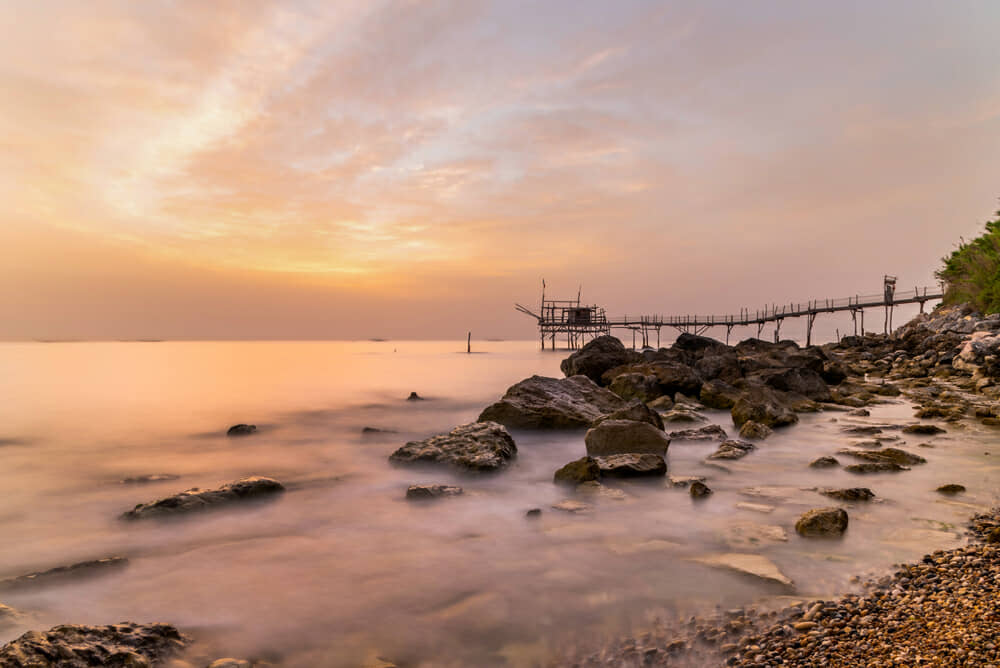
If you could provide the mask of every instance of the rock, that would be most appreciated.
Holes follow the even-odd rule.
[[[752,420],[748,420],[740,427],[739,434],[742,438],[747,438],[757,440],[763,440],[774,432],[770,427]]]
[[[246,424],[240,424],[232,425],[227,431],[227,436],[244,436],[252,434],[257,431],[256,425]]]
[[[754,421],[770,427],[790,425],[798,422],[798,416],[789,408],[772,388],[757,384],[750,384],[741,397],[734,405],[731,411],[734,423],[740,428],[746,421]]]
[[[509,388],[502,399],[486,408],[479,417],[480,422],[493,421],[511,428],[534,429],[568,429],[589,427],[597,418],[628,406],[624,399],[599,386],[585,376],[579,375],[563,379],[548,378],[536,375],[522,381]]]
[[[585,441],[587,454],[591,456],[605,456],[617,454],[642,453],[665,455],[671,441],[663,431],[647,423],[628,420],[605,420],[586,432]]]
[[[234,658],[220,658],[210,663],[206,668],[252,668],[252,664],[248,661]]]
[[[697,428],[692,428],[669,432],[668,435],[671,441],[678,440],[693,441],[706,440],[723,440],[728,438],[728,434],[721,426],[712,424]]]
[[[190,489],[178,494],[145,504],[137,504],[134,509],[123,514],[121,518],[130,520],[169,516],[227,506],[235,503],[274,497],[285,490],[282,484],[270,478],[253,476],[245,478],[213,490]]]
[[[907,426],[902,429],[903,433],[909,434],[926,435],[933,435],[945,433],[944,429],[932,424],[913,424]]]
[[[400,464],[437,463],[446,464],[463,471],[476,472],[491,472],[503,469],[516,457],[517,449],[514,440],[503,426],[494,422],[486,421],[462,425],[445,434],[439,434],[423,440],[409,442],[391,454],[388,461]]]
[[[819,458],[818,458],[808,465],[812,468],[827,468],[839,466],[839,461],[835,458],[831,456],[824,456]]]
[[[966,490],[965,486],[959,484],[946,484],[941,486],[936,489],[937,492],[944,494],[952,495],[965,492]]]
[[[874,492],[867,488],[851,488],[835,489],[830,488],[819,490],[819,493],[846,502],[853,502],[868,501],[875,497]]]
[[[652,410],[667,412],[674,408],[674,403],[672,398],[668,396],[662,396],[646,403]]]
[[[810,510],[803,514],[796,523],[795,528],[800,535],[808,537],[825,536],[838,536],[843,534],[848,525],[848,515],[844,509],[833,507]]]
[[[663,394],[672,396],[679,392],[685,395],[696,397],[700,395],[702,380],[692,368],[684,364],[677,362],[663,361],[649,364],[648,368],[651,374],[656,378],[658,390]]]
[[[542,511],[540,508],[533,508],[526,511],[525,516],[526,518],[533,519],[541,517]]]
[[[149,474],[125,478],[120,481],[121,484],[145,484],[157,482],[177,480],[180,476],[172,474]]]
[[[883,430],[879,427],[870,425],[856,425],[852,426],[846,426],[841,429],[842,433],[853,435],[874,435],[881,434]]]
[[[766,504],[762,504],[746,502],[737,502],[735,505],[736,508],[749,511],[766,514],[772,513],[776,508],[776,506]]]
[[[623,373],[616,376],[607,386],[610,391],[626,400],[635,399],[643,401],[650,401],[659,397],[661,393],[657,388],[657,382],[655,377],[637,372],[633,373]]]
[[[792,586],[793,582],[781,572],[775,564],[764,556],[757,554],[733,553],[700,556],[696,561],[715,567],[721,567],[787,586]]]
[[[852,450],[846,449],[839,452],[862,460],[874,462],[882,462],[886,461],[901,465],[909,465],[926,463],[926,459],[922,457],[897,448],[887,448],[879,450]]]
[[[406,493],[406,500],[428,500],[435,499],[447,496],[455,496],[463,494],[464,491],[462,487],[446,485],[436,484],[427,485],[423,484],[409,486]]]
[[[586,376],[595,383],[601,383],[603,374],[612,368],[640,361],[642,356],[634,352],[627,350],[620,340],[609,335],[605,335],[594,339],[562,361],[560,368],[567,377],[582,375]]]
[[[589,505],[575,500],[567,499],[551,506],[553,509],[571,513],[576,513],[583,512],[589,509]]]
[[[575,485],[580,483],[600,479],[601,470],[597,462],[592,458],[588,456],[569,463],[564,466],[555,472],[553,480],[555,483],[570,484]]]
[[[605,456],[599,456],[594,458],[599,468],[602,477],[631,477],[664,476],[667,471],[666,462],[662,456],[655,454],[641,454],[630,453]]]
[[[854,417],[866,417],[870,416],[870,410],[863,408],[859,408],[849,411],[847,414]]]
[[[664,423],[697,423],[708,422],[706,418],[695,411],[685,407],[677,407],[675,402],[675,408],[661,415]]]
[[[708,460],[735,460],[743,457],[757,448],[752,444],[744,441],[734,440],[726,440],[720,444],[715,452],[708,456]]]
[[[703,498],[712,494],[714,492],[703,482],[699,481],[695,481],[690,484],[689,491],[692,498]]]
[[[419,396],[417,392],[413,391],[411,391],[411,392],[407,398],[407,401],[423,401],[424,399],[423,397]]]
[[[604,485],[597,481],[587,481],[576,486],[575,490],[578,495],[601,498],[619,501],[625,500],[627,498],[624,491]]]
[[[863,474],[887,472],[895,472],[909,470],[908,468],[891,461],[872,461],[859,464],[847,465],[844,470],[851,473]]]
[[[174,627],[166,624],[150,624],[123,623],[105,626],[61,625],[44,632],[30,631],[0,648],[0,668],[39,668],[57,665],[61,668],[86,668],[100,666],[117,666],[123,668],[150,668],[182,650],[189,640]]]
[[[696,476],[669,476],[669,482],[674,487],[687,487],[695,482],[699,482],[704,483],[705,479],[704,477]]]
[[[761,371],[756,376],[767,385],[777,390],[794,393],[815,401],[830,402],[832,398],[828,386],[819,373],[809,368],[786,368]]]
[[[128,558],[116,556],[81,562],[66,566],[61,566],[40,572],[36,572],[0,580],[0,591],[7,591],[18,590],[36,586],[45,586],[63,583],[67,581],[97,576],[123,568],[128,565]]]
[[[739,390],[728,383],[722,380],[716,378],[702,384],[699,396],[701,403],[710,408],[723,409],[731,409],[739,398],[740,394]]]
[[[366,426],[361,431],[362,435],[389,434],[398,433],[394,430]]]
[[[591,425],[594,426],[605,420],[629,420],[648,423],[659,429],[664,429],[664,424],[662,419],[658,413],[639,400],[633,400],[627,406],[600,417]]]

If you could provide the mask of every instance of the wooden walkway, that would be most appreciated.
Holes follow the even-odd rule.
[[[822,313],[851,312],[855,335],[858,335],[858,320],[863,334],[865,309],[884,308],[884,330],[887,334],[892,328],[892,317],[895,306],[918,303],[922,313],[927,302],[943,299],[943,290],[939,287],[916,288],[901,293],[895,292],[895,278],[887,275],[884,279],[884,292],[880,295],[857,295],[845,298],[818,300],[780,305],[774,304],[758,309],[743,309],[736,315],[689,315],[677,316],[647,315],[607,317],[603,308],[596,306],[580,306],[579,295],[576,301],[545,300],[543,291],[541,316],[518,304],[517,310],[537,318],[544,350],[547,338],[555,349],[557,335],[565,334],[568,349],[581,347],[586,341],[616,329],[633,331],[633,349],[639,336],[643,347],[651,345],[654,332],[658,348],[662,327],[671,327],[680,331],[701,334],[714,327],[725,327],[727,344],[733,328],[756,326],[758,339],[767,324],[774,323],[774,340],[779,341],[781,325],[786,318],[807,318],[806,345],[811,345],[813,325],[817,316]]]

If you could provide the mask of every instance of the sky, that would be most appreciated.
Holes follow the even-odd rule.
[[[896,274],[901,287],[932,284],[941,257],[978,232],[1000,205],[1000,75],[995,48],[1000,6],[995,0],[841,2],[451,1],[278,2],[261,0],[75,2],[7,0],[0,4],[0,327],[0,339],[242,339],[465,338],[535,338],[534,322],[514,309],[514,302],[537,306],[543,278],[551,295],[604,305],[610,313],[730,313],[747,306],[880,292],[883,273]]]

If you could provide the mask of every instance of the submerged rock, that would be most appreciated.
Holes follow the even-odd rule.
[[[646,453],[663,456],[667,451],[670,440],[663,431],[647,423],[630,420],[606,420],[589,429],[585,436],[586,451],[589,456],[604,456],[617,454]]]
[[[664,476],[667,471],[667,466],[663,457],[657,454],[641,454],[629,453],[595,457],[594,460],[598,465],[601,475],[605,477],[629,477]]]
[[[456,486],[437,484],[420,484],[409,486],[406,493],[406,500],[430,500],[448,496],[455,496],[463,494],[463,488]]]
[[[66,566],[62,566],[43,571],[4,579],[0,580],[0,591],[6,591],[17,590],[37,586],[43,586],[62,583],[71,580],[92,577],[123,568],[128,565],[128,558],[116,556],[106,558],[81,562]]]
[[[964,492],[966,491],[966,487],[960,484],[953,484],[946,484],[941,486],[936,489],[937,492],[944,494],[952,495]]]
[[[177,480],[180,476],[172,474],[149,474],[145,475],[124,478],[120,482],[123,484],[145,484],[157,482]]]
[[[715,567],[719,567],[728,569],[765,580],[787,586],[793,585],[792,581],[785,575],[780,570],[772,561],[759,554],[735,553],[727,553],[698,557],[696,561]]]
[[[252,434],[257,431],[256,425],[242,423],[231,426],[227,431],[227,436],[244,436]]]
[[[837,489],[827,488],[818,491],[826,496],[847,502],[869,501],[875,497],[874,492],[867,488],[851,488]]]
[[[225,658],[221,658],[211,662],[206,668],[254,668],[250,661],[228,657]]]
[[[922,435],[935,435],[947,432],[944,429],[932,424],[914,424],[906,426],[902,429],[903,433]]]
[[[236,503],[272,497],[285,491],[284,486],[276,480],[265,477],[251,476],[212,490],[190,489],[178,494],[145,504],[137,504],[133,510],[123,513],[122,518],[130,520],[169,516],[227,506]]]
[[[568,499],[552,505],[551,508],[565,512],[574,513],[584,512],[591,507],[587,504],[579,501]]]
[[[812,468],[829,468],[839,466],[839,461],[835,458],[831,456],[824,456],[819,458],[818,458],[808,465]]]
[[[773,430],[766,425],[756,422],[752,420],[748,420],[740,427],[739,434],[742,438],[746,438],[756,440],[763,440],[772,434]]]
[[[692,483],[697,482],[704,483],[707,478],[700,476],[669,476],[669,482],[674,487],[689,487]]]
[[[0,629],[21,623],[23,615],[18,611],[4,604],[0,604]]]
[[[439,434],[423,440],[409,442],[389,456],[389,462],[404,464],[431,463],[446,464],[464,471],[483,472],[497,471],[507,466],[516,456],[517,450],[514,440],[503,426],[494,422],[485,421],[472,423],[460,426],[445,434]]]
[[[150,668],[182,650],[189,640],[174,627],[167,624],[139,624],[128,622],[105,626],[61,625],[44,632],[30,631],[0,648],[0,668],[38,668],[57,665],[61,668],[88,668],[102,666],[118,666],[124,668]]]
[[[854,450],[846,449],[838,452],[863,460],[873,462],[882,462],[886,461],[905,466],[926,463],[926,459],[922,457],[897,448],[885,448],[878,450]]]
[[[588,456],[574,461],[567,464],[555,472],[552,480],[556,483],[576,485],[585,482],[600,479],[601,470],[597,462],[592,458]]]
[[[908,468],[891,461],[886,460],[884,461],[871,461],[858,464],[847,465],[844,470],[851,473],[864,474],[887,472],[896,472],[909,470]]]
[[[487,407],[479,416],[479,422],[493,421],[511,428],[532,429],[567,429],[588,427],[598,418],[627,406],[626,400],[597,385],[583,374],[562,379],[544,377],[535,375],[510,387],[501,400]]]
[[[729,437],[727,433],[721,426],[713,424],[698,428],[693,428],[669,432],[668,436],[672,440],[724,440]]]
[[[582,375],[586,376],[596,383],[601,383],[603,374],[613,368],[642,360],[640,354],[627,350],[620,340],[610,335],[605,335],[594,339],[562,361],[560,368],[567,377]]]
[[[704,482],[695,480],[691,483],[689,489],[690,496],[694,498],[703,498],[712,494],[713,492]]]
[[[710,460],[733,460],[740,459],[756,449],[756,446],[748,442],[736,440],[726,440],[719,445],[717,450],[706,458]]]
[[[531,508],[525,512],[525,517],[531,519],[539,518],[542,514],[542,508]]]
[[[803,514],[796,523],[795,528],[800,535],[808,537],[823,536],[838,536],[844,533],[848,525],[848,514],[841,508],[830,507],[810,510]]]

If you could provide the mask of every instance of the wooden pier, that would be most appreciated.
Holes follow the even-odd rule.
[[[850,312],[854,327],[854,335],[858,334],[859,319],[863,334],[865,309],[879,308],[884,310],[883,332],[891,332],[894,307],[899,305],[918,303],[923,314],[926,302],[943,299],[943,290],[940,286],[919,288],[897,293],[895,276],[884,276],[882,295],[858,295],[843,298],[819,300],[779,305],[773,304],[757,309],[746,308],[733,315],[691,315],[677,316],[647,315],[608,317],[603,307],[581,304],[579,291],[576,300],[550,300],[545,298],[544,280],[540,315],[519,304],[514,305],[519,311],[537,319],[543,350],[548,339],[551,348],[555,349],[557,338],[565,337],[567,348],[574,349],[599,336],[612,333],[614,329],[631,330],[635,349],[638,337],[643,347],[650,346],[654,333],[659,348],[661,328],[671,327],[683,332],[702,334],[714,327],[725,327],[727,344],[733,328],[756,326],[759,339],[768,323],[774,325],[773,339],[779,341],[782,322],[788,318],[806,317],[806,345],[811,345],[813,325],[817,316],[822,313]]]

